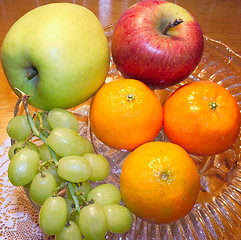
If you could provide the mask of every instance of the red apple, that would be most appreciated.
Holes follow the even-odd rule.
[[[199,63],[202,56],[204,45],[204,41],[201,28],[196,19],[186,10],[180,6],[166,1],[158,0],[144,0],[133,5],[123,13],[115,27],[112,40],[112,52],[113,58],[118,70],[122,73],[125,78],[134,78],[142,81],[152,88],[164,88],[175,84],[181,81],[190,75]]]

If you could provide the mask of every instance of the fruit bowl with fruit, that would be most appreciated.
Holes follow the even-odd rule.
[[[240,238],[240,221],[239,223],[241,205],[239,199],[241,198],[240,193],[241,188],[239,179],[240,169],[240,146],[241,142],[240,135],[238,131],[238,137],[233,145],[223,152],[206,156],[204,155],[190,154],[197,166],[200,178],[200,189],[198,197],[195,204],[190,212],[184,217],[168,224],[155,224],[137,217],[134,220],[132,230],[127,233],[122,235],[124,239],[195,239],[217,239],[231,237]],[[165,102],[168,97],[177,89],[188,83],[204,80],[210,82],[214,82],[226,88],[236,100],[239,106],[241,101],[240,89],[241,77],[240,72],[241,62],[241,57],[220,41],[204,36],[204,51],[200,62],[194,71],[184,81],[162,90],[155,90],[161,101]],[[105,145],[91,132],[92,141],[96,150],[100,153],[108,158],[112,164],[112,181],[119,183],[122,166],[127,154],[125,151],[115,150]],[[107,81],[123,78],[116,67],[115,63],[111,60],[111,67]],[[162,129],[156,139],[162,141],[169,141],[165,133]],[[187,126],[192,124],[190,119],[184,119]],[[114,29],[114,25],[108,29],[108,36]],[[112,239],[118,239],[122,239],[117,237]],[[150,191],[148,187],[147,192]]]
[[[181,236],[182,239],[189,238],[196,236],[200,239],[212,236],[217,239],[235,234],[239,236],[239,216],[238,212],[241,207],[238,202],[240,196],[239,191],[240,187],[238,182],[240,169],[239,162],[239,156],[240,136],[233,146],[224,152],[209,156],[205,156],[191,155],[198,168],[201,186],[198,198],[192,210],[183,218],[168,224],[156,224],[142,219],[138,217],[134,217],[134,221],[130,230],[126,233],[118,234],[108,233],[105,239],[161,239],[166,236],[169,239],[174,239]],[[229,90],[238,102],[240,102],[240,88],[241,76],[232,74],[241,66],[241,58],[225,45],[219,42],[204,36],[204,51],[203,56],[198,66],[195,70],[185,81],[164,90],[156,90],[156,94],[160,97],[166,97],[184,84],[201,80],[213,81],[219,83]],[[106,145],[98,139],[91,130],[89,115],[90,104],[87,102],[69,110],[78,118],[79,131],[80,135],[88,139],[92,142],[95,152],[108,159],[110,166],[110,174],[103,182],[119,187],[120,175],[124,159],[130,154],[125,150],[116,150]],[[112,59],[111,58],[110,69],[105,83],[115,80],[123,78]],[[114,26],[105,27],[105,31],[110,46]],[[162,129],[159,134],[156,140],[169,141]],[[231,223],[227,224],[227,218]],[[21,107],[19,112],[22,112]]]
[[[186,77],[178,77],[178,81],[170,85],[173,76],[165,72],[166,81],[150,83],[152,94],[141,83],[150,81],[146,78],[137,84],[126,77],[131,78],[129,71],[137,71],[139,67],[122,66],[122,57],[120,52],[113,50],[116,45],[111,44],[122,40],[115,25],[104,28],[110,51],[110,64],[108,73],[103,87],[99,89],[92,99],[66,110],[58,106],[46,111],[36,110],[27,104],[29,96],[20,90],[18,94],[22,96],[22,106],[15,108],[15,114],[22,117],[9,123],[8,131],[10,136],[20,142],[12,144],[9,171],[9,179],[15,186],[23,186],[32,202],[39,208],[39,226],[47,235],[56,235],[56,239],[67,239],[67,232],[72,232],[76,239],[82,239],[82,234],[87,239],[111,239],[115,240],[126,239],[224,239],[233,236],[240,239],[240,198],[240,134],[239,129],[240,123],[241,57],[222,43],[204,36],[197,39],[196,50],[191,58],[184,61],[193,61],[192,70],[184,68],[187,72],[180,71],[180,64],[165,67],[178,70]],[[197,116],[207,116],[203,120],[188,114],[192,111],[184,111],[187,107],[184,100],[181,105],[177,105],[179,93],[182,99],[190,98],[190,91],[207,98],[213,95],[213,87],[216,101],[209,102],[209,107]],[[121,109],[118,113],[120,104],[112,101],[108,108],[104,107],[110,100],[104,89],[115,99],[122,101]],[[122,91],[118,90],[119,80],[131,84],[131,91],[125,85],[121,85]],[[222,105],[221,115],[209,114],[214,110],[218,109]],[[205,132],[200,125],[194,125],[198,121],[209,126]],[[146,116],[151,123],[147,125],[138,120]],[[145,131],[154,133],[142,142]],[[182,23],[171,28],[172,34],[177,35],[175,27],[180,28]],[[218,132],[213,132],[216,127],[222,130],[222,136],[218,138]],[[134,147],[129,149],[124,145],[135,141]],[[183,21],[190,21],[190,17],[185,11]],[[19,175],[20,169],[26,162],[26,169]],[[174,136],[183,136],[187,140],[191,136],[189,142]],[[222,103],[230,99],[228,108]],[[128,90],[123,101],[121,93]],[[197,105],[191,104],[191,109],[197,110]],[[39,147],[37,155],[33,142]],[[163,55],[160,61],[171,56]],[[145,102],[147,98],[151,103],[151,107]],[[105,136],[111,136],[111,141],[107,141]],[[180,133],[185,127],[189,132]],[[195,31],[199,29],[194,20]],[[172,44],[172,50],[179,48]],[[152,174],[158,174],[158,181]],[[138,104],[140,99],[146,104]],[[193,144],[194,148],[190,148],[190,140]],[[195,90],[196,84],[201,92]],[[25,143],[26,138],[33,141]],[[183,27],[188,32],[188,25]],[[202,100],[198,106],[202,108]],[[162,37],[169,41],[168,36]],[[114,134],[110,129],[116,129]],[[109,85],[114,81],[116,85]],[[214,117],[214,124],[210,123]],[[27,123],[31,123],[30,130]],[[123,117],[125,111],[127,118]],[[175,123],[170,120],[177,119]],[[185,35],[185,30],[180,31]],[[125,43],[119,42],[118,46]],[[163,9],[169,9],[168,5]],[[142,128],[146,130],[138,132]],[[132,52],[133,56],[138,53]],[[115,110],[110,112],[111,107]],[[217,85],[222,87],[221,91]],[[192,100],[195,95],[191,95]],[[23,113],[28,115],[23,117]],[[171,127],[167,124],[171,122]]]

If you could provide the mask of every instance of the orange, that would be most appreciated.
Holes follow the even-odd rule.
[[[151,141],[159,134],[163,121],[163,110],[160,102],[154,92],[143,83],[137,80],[129,79],[122,79],[110,82],[106,84],[96,93],[91,102],[90,109],[90,121],[91,129],[98,139],[110,147],[117,149],[124,149],[131,151],[140,145],[149,141]]]
[[[198,81],[185,85],[174,92],[166,101],[164,107],[164,131],[170,141],[183,147],[187,152],[198,155],[211,155],[223,152],[231,147],[235,142],[240,131],[240,109],[235,99],[228,90],[216,83],[207,81]]]
[[[185,150],[174,143],[154,141],[142,145],[129,154],[124,161],[120,178],[120,188],[123,201],[128,208],[138,217],[157,223],[167,223],[175,221],[189,213],[189,212],[193,207],[197,198],[200,188],[198,171],[194,162]]]

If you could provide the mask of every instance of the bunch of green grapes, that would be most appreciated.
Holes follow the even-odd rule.
[[[59,240],[83,239],[90,240],[100,240],[104,239],[108,231],[115,233],[123,233],[128,231],[131,227],[133,219],[132,213],[125,207],[121,204],[121,195],[119,190],[115,185],[108,183],[92,184],[96,182],[102,181],[108,177],[110,169],[109,161],[101,155],[94,153],[94,149],[92,143],[87,139],[79,135],[79,126],[78,121],[74,114],[64,109],[55,108],[48,112],[39,112],[31,116],[28,111],[26,115],[20,115],[15,117],[10,120],[7,129],[8,134],[15,142],[8,151],[10,162],[8,169],[8,177],[12,184],[16,186],[23,186],[28,189],[30,199],[36,204],[40,206],[39,217],[39,224],[41,229],[48,235],[55,235],[55,238]],[[38,137],[42,144],[37,146],[31,139]]]

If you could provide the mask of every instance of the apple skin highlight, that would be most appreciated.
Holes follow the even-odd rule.
[[[204,42],[202,30],[196,19],[187,11],[178,5],[166,1],[150,0],[139,2],[128,9],[121,17],[115,27],[112,40],[112,53],[114,61],[119,71],[127,78],[134,78],[142,81],[152,88],[164,88],[175,84],[183,80],[191,74],[201,60],[204,47]],[[169,22],[179,18],[184,21],[177,26],[169,29],[167,35],[162,34],[162,31]]]

